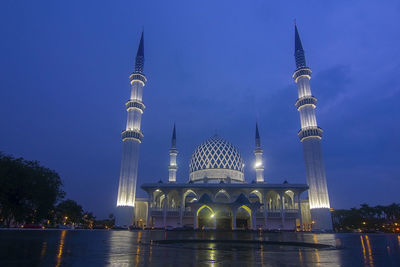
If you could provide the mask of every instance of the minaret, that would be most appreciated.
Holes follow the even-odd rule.
[[[264,183],[264,174],[263,155],[263,151],[261,147],[261,143],[259,133],[258,127],[258,123],[256,123],[255,145],[255,151],[254,149],[255,159],[255,165],[254,167],[256,171],[256,182],[259,183]]]
[[[298,100],[295,104],[300,114],[301,130],[297,133],[303,145],[304,156],[305,162],[307,181],[309,188],[308,195],[312,220],[314,221],[313,228],[318,229],[332,230],[332,224],[327,186],[324,163],[322,158],[321,139],[323,130],[317,126],[315,111],[317,100],[311,93],[310,81],[312,71],[306,65],[305,55],[296,25],[295,26],[295,52],[296,70],[293,75],[293,78],[297,84],[298,90]]]
[[[131,87],[131,93],[130,98],[125,104],[127,111],[127,121],[126,128],[122,133],[123,149],[120,173],[119,186],[118,192],[116,224],[122,226],[128,226],[134,224],[134,215],[133,210],[135,203],[135,199],[138,169],[139,147],[143,137],[141,130],[141,117],[145,108],[142,100],[143,88],[147,80],[143,73],[144,63],[144,41],[143,32],[142,32],[139,46],[136,55],[134,72],[129,76]]]
[[[176,129],[175,124],[174,124],[171,142],[171,147],[169,151],[170,159],[170,164],[168,168],[169,170],[169,182],[176,182],[177,164],[176,160],[178,152],[178,151],[176,148]]]

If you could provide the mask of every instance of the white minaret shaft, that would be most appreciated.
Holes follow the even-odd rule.
[[[170,159],[170,163],[168,168],[169,170],[169,182],[176,182],[177,164],[177,160],[178,151],[176,148],[176,128],[174,123],[174,125],[171,143],[171,147],[169,151]]]
[[[259,183],[264,183],[264,172],[263,155],[263,151],[261,147],[261,143],[259,133],[258,127],[258,123],[256,123],[256,127],[255,144],[255,148],[254,152],[255,156],[255,165],[254,167],[256,171],[256,182]]]
[[[310,81],[312,71],[306,65],[304,52],[296,25],[295,28],[295,50],[296,70],[293,75],[293,77],[298,87],[298,98],[296,105],[300,115],[301,129],[298,134],[303,146],[307,180],[309,187],[308,195],[312,219],[315,223],[312,227],[320,229],[332,230],[332,224],[330,212],[329,210],[330,206],[325,172],[325,168],[322,157],[321,141],[322,135],[322,129],[318,127],[316,119],[315,111],[317,100],[311,93]]]
[[[123,148],[119,183],[117,205],[119,207],[132,207],[126,209],[121,213],[117,214],[117,225],[131,225],[133,221],[133,208],[135,204],[135,199],[138,169],[139,147],[143,137],[141,130],[141,117],[145,108],[145,107],[142,101],[143,89],[147,80],[143,73],[144,61],[144,46],[143,31],[141,37],[141,38],[135,61],[135,71],[130,75],[131,93],[130,98],[125,104],[127,111],[127,121],[126,128],[122,133]]]

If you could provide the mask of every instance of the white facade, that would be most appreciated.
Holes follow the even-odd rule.
[[[147,228],[174,228],[185,227],[197,229],[260,229],[271,230],[275,229],[288,230],[307,230],[311,226],[303,222],[302,215],[301,194],[309,188],[304,184],[290,184],[286,182],[282,184],[266,184],[263,177],[258,179],[259,182],[247,183],[243,175],[243,161],[239,150],[230,143],[218,136],[213,136],[196,148],[192,156],[190,167],[190,178],[188,183],[177,183],[173,181],[144,184],[141,186],[148,194],[146,218],[136,218],[136,225],[143,225],[144,221]],[[259,136],[257,132],[256,137],[256,149],[261,150]],[[241,173],[240,180],[229,178],[236,172]],[[175,148],[175,140],[173,136],[172,148]],[[257,151],[257,155],[262,155],[262,151]],[[193,173],[199,176],[198,180]],[[262,162],[262,157],[257,158]],[[256,175],[260,175],[259,171]]]

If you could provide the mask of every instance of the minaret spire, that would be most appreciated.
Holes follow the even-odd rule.
[[[176,126],[174,122],[174,124],[173,131],[171,141],[171,148],[176,149]]]
[[[170,164],[168,168],[169,170],[169,182],[176,182],[176,175],[178,167],[177,168],[177,163],[176,159],[178,154],[178,150],[176,148],[176,126],[174,122],[174,124],[172,136],[171,143],[171,147],[169,151],[170,159]]]
[[[312,72],[306,65],[303,47],[298,32],[297,26],[295,24],[295,54],[296,70],[292,76],[298,87],[298,99],[295,105],[299,111],[300,117],[301,128],[297,135],[302,143],[306,169],[307,182],[309,186],[308,195],[312,220],[314,221],[313,228],[319,229],[332,230],[332,223],[330,211],[330,205],[327,186],[324,163],[322,157],[321,141],[322,135],[322,129],[318,127],[316,117],[315,111],[317,100],[311,93],[310,81]]]
[[[144,44],[143,31],[141,37],[137,53],[135,63],[135,71],[129,76],[131,87],[131,91],[130,98],[125,105],[127,112],[127,122],[126,127],[122,134],[123,149],[122,156],[120,174],[118,193],[116,224],[120,226],[129,226],[136,223],[134,217],[134,210],[136,195],[136,189],[138,168],[139,146],[143,139],[143,135],[141,131],[141,117],[146,106],[142,103],[143,89],[147,81],[146,77],[143,73],[144,63]]]
[[[256,121],[255,141],[255,148],[254,152],[255,156],[255,163],[254,167],[256,171],[256,179],[257,183],[263,183],[264,181],[264,172],[263,155],[263,151],[261,147],[261,143],[260,138],[258,127],[258,123]]]
[[[135,61],[135,72],[139,73],[143,73],[144,65],[144,30],[143,28],[140,41],[136,56]]]
[[[256,129],[255,138],[255,142],[256,148],[261,148],[261,144],[259,132],[258,128],[258,124],[256,121]]]
[[[295,55],[296,68],[298,69],[304,67],[306,67],[306,64],[305,55],[300,37],[298,31],[296,23],[295,26],[295,51],[294,55]]]

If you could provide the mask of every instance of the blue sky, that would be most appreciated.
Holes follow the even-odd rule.
[[[147,108],[143,116],[142,127],[145,138],[141,148],[139,164],[139,184],[167,179],[168,152],[173,123],[177,124],[178,165],[178,181],[187,182],[190,156],[196,146],[216,132],[239,148],[247,165],[245,175],[248,181],[253,180],[256,173],[252,170],[255,122],[259,122],[266,167],[266,180],[271,183],[280,183],[286,180],[295,183],[305,183],[305,174],[302,147],[296,135],[300,125],[298,112],[294,106],[298,91],[291,77],[295,67],[293,54],[294,38],[293,22],[296,18],[309,66],[313,69],[312,92],[318,99],[317,122],[324,130],[323,147],[331,204],[335,208],[349,208],[364,202],[372,205],[399,202],[398,191],[400,187],[400,111],[398,103],[400,96],[400,30],[399,25],[400,3],[395,1],[288,1],[284,3],[277,1],[19,1],[5,0],[0,3],[0,126],[0,151],[40,162],[58,172],[64,181],[67,197],[76,200],[99,217],[106,216],[115,207],[122,146],[120,138],[126,119],[124,104],[130,93],[128,76],[132,72],[141,29],[145,27],[145,72],[148,78],[143,100]]]

